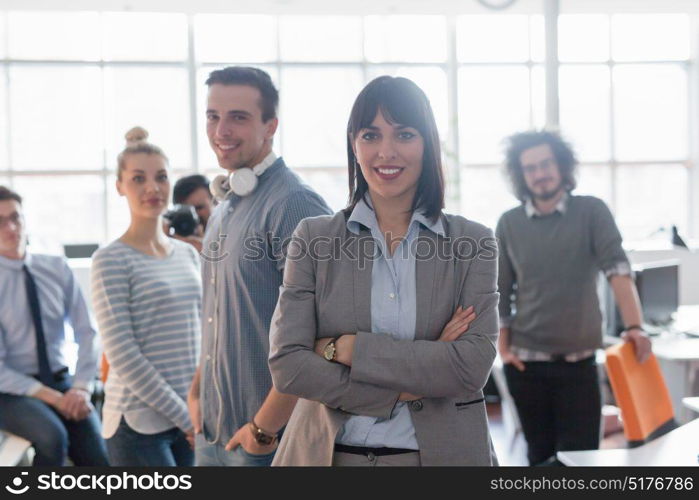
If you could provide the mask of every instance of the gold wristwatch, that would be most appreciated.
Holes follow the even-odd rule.
[[[323,357],[328,361],[335,361],[337,352],[336,349],[336,339],[333,339],[327,343],[323,350]]]

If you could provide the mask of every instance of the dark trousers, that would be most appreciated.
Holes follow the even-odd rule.
[[[505,365],[505,374],[509,390],[515,402],[528,448],[528,458],[530,465],[536,465],[554,459],[557,451],[565,451],[597,449],[599,445],[601,417],[601,396],[595,357],[572,363],[563,361],[547,362],[525,362],[525,372],[520,372],[511,364]]]
[[[153,434],[142,434],[132,429],[122,416],[119,426],[115,434],[106,440],[110,463],[114,466],[156,466],[160,467],[171,466],[194,466],[194,452],[186,439],[185,435],[180,429],[176,428]]]
[[[35,452],[33,466],[63,466],[67,455],[76,466],[108,466],[106,446],[100,434],[100,423],[97,413],[93,410],[88,417],[80,421],[67,420],[55,410],[43,402],[33,397],[0,393],[0,428],[25,439],[31,442]],[[70,388],[70,381],[67,379],[56,384],[54,388],[64,393]]]

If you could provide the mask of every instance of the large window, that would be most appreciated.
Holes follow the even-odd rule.
[[[503,139],[511,134],[533,128],[543,128],[545,119],[544,104],[545,97],[543,65],[544,55],[543,45],[544,29],[542,16],[506,15],[472,15],[459,17],[457,21],[458,97],[459,148],[461,209],[463,215],[494,227],[499,216],[506,210],[517,204],[502,173]]]
[[[447,179],[448,210],[492,226],[503,211],[517,204],[502,173],[503,139],[514,132],[545,126],[545,22],[542,13],[504,13],[481,15],[263,15],[106,12],[0,11],[0,183],[9,183],[22,193],[34,244],[60,252],[59,244],[108,241],[120,235],[128,222],[127,206],[114,190],[116,156],[124,145],[124,132],[140,124],[169,157],[176,177],[196,170],[211,176],[220,173],[204,132],[205,79],[211,70],[232,64],[250,64],[268,71],[281,92],[280,125],[274,148],[296,172],[323,195],[335,210],[343,207],[347,198],[346,161],[346,125],[352,102],[365,83],[381,74],[407,76],[423,88],[432,102],[443,145]],[[641,239],[672,223],[689,233],[692,188],[689,123],[691,58],[690,16],[678,14],[566,14],[559,16],[559,80],[560,126],[580,157],[579,192],[600,197],[612,207],[626,239]]]
[[[619,14],[609,15],[577,14],[559,16],[559,56],[561,63],[559,74],[560,118],[561,128],[575,147],[582,163],[579,192],[600,196],[610,205],[625,236],[631,239],[644,239],[676,224],[683,234],[689,232],[690,185],[689,180],[690,157],[688,119],[690,24],[688,14]]]

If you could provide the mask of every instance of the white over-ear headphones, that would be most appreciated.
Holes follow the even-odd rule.
[[[243,197],[250,195],[256,188],[258,184],[258,177],[264,173],[276,160],[274,153],[270,153],[261,163],[252,168],[240,168],[232,172],[228,175],[218,175],[210,182],[210,190],[213,196],[219,201],[223,201],[233,194]]]

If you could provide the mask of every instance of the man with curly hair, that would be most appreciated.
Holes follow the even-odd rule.
[[[500,320],[499,352],[503,362],[508,386],[515,401],[528,447],[528,458],[531,465],[555,463],[556,451],[596,449],[599,444],[601,414],[601,397],[594,351],[602,345],[602,319],[597,294],[597,279],[600,271],[604,273],[612,288],[625,325],[624,339],[633,343],[637,357],[643,363],[651,352],[650,342],[642,329],[642,313],[629,262],[622,246],[622,238],[611,213],[603,201],[595,197],[574,195],[576,158],[572,149],[558,134],[546,131],[530,131],[513,135],[507,139],[506,170],[514,192],[522,204],[502,214],[496,229],[500,250],[499,262]]]

